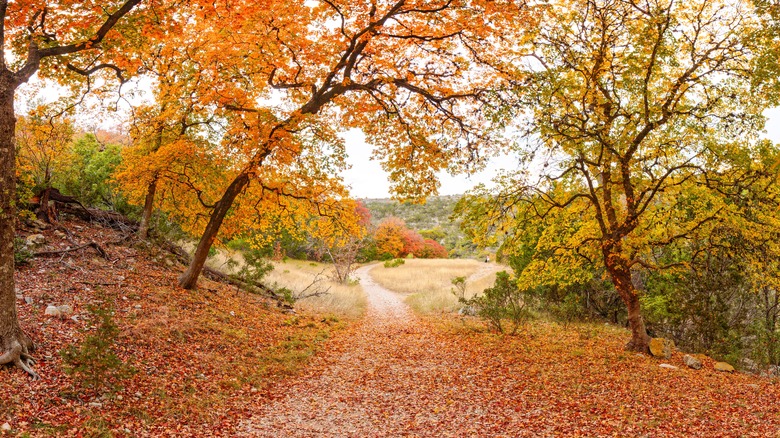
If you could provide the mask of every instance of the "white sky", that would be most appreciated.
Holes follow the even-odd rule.
[[[345,181],[351,188],[351,194],[356,198],[390,198],[389,189],[388,175],[382,168],[379,162],[371,159],[372,147],[365,143],[365,137],[361,131],[354,129],[344,134],[348,156],[347,161],[351,168],[344,172],[343,176]],[[465,175],[453,176],[445,172],[439,174],[441,185],[439,191],[439,195],[452,195],[461,194],[481,183],[488,185],[500,169],[515,169],[517,164],[514,160],[508,157],[493,158],[483,171],[469,177]]]
[[[381,167],[379,162],[370,160],[371,152],[371,146],[366,144],[362,133],[356,129],[344,134],[348,156],[347,161],[352,167],[343,174],[345,181],[351,188],[351,194],[357,198],[390,198],[387,174]],[[469,178],[465,176],[452,176],[446,173],[440,174],[441,185],[440,190],[440,195],[451,195],[464,193],[478,184],[483,183],[491,187],[491,179],[501,170],[516,170],[518,163],[511,157],[505,156],[492,159],[485,170]],[[780,143],[780,107],[764,112],[768,118],[766,126],[767,137],[776,143]]]
[[[356,198],[390,198],[389,189],[388,175],[381,167],[378,161],[371,160],[372,147],[365,143],[365,136],[358,130],[354,129],[344,134],[348,156],[347,163],[352,167],[344,172],[343,176],[346,184],[350,187],[351,194]],[[518,162],[510,156],[500,156],[490,160],[484,170],[472,176],[460,175],[452,176],[445,172],[439,174],[441,185],[439,191],[440,195],[451,195],[462,194],[481,183],[491,187],[492,180],[500,170],[517,170]],[[780,144],[780,106],[764,112],[768,118],[766,126],[766,137]],[[45,100],[50,101],[56,99],[61,91],[54,87],[44,89],[41,97]],[[99,120],[106,116],[110,116],[102,122],[113,123],[108,120],[118,121],[117,114],[104,114],[100,115],[92,114]],[[17,110],[24,111],[26,102],[17,102]],[[140,100],[144,99],[140,96],[136,96]]]

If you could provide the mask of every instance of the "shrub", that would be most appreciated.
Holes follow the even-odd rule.
[[[477,315],[486,320],[492,328],[502,333],[515,334],[521,323],[529,317],[529,313],[523,300],[523,293],[505,270],[497,273],[496,279],[493,287],[485,289],[482,295],[474,297],[470,299],[460,298],[459,301],[475,309]],[[458,287],[456,283],[457,278],[452,282]]]
[[[400,266],[404,264],[405,264],[405,260],[400,258],[398,259],[394,259],[385,261],[384,263],[384,267],[387,268],[392,268]]]
[[[25,244],[24,240],[20,238],[14,238],[14,262],[16,266],[20,266],[29,263],[29,260],[34,257],[33,253],[29,250]]]
[[[74,378],[79,389],[94,391],[96,393],[112,393],[121,388],[120,382],[133,374],[134,369],[119,358],[113,349],[119,334],[119,330],[113,318],[114,312],[111,305],[105,307],[89,306],[92,321],[96,328],[95,332],[87,336],[79,346],[73,345],[60,351],[65,367],[65,371]]]

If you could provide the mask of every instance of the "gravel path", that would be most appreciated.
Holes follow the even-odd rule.
[[[358,270],[359,281],[368,297],[367,315],[359,325],[314,360],[308,372],[284,388],[278,388],[273,401],[267,404],[256,415],[242,423],[239,428],[244,436],[295,436],[300,437],[329,436],[454,436],[491,434],[488,426],[481,422],[487,416],[495,417],[496,411],[490,408],[494,382],[476,382],[469,376],[482,376],[491,359],[471,360],[468,352],[449,337],[442,335],[412,313],[398,295],[377,284],[370,278],[368,266]],[[489,421],[496,426],[507,421],[503,413]]]

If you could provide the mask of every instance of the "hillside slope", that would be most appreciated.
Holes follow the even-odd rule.
[[[37,344],[36,369],[42,379],[32,382],[24,372],[8,367],[0,368],[0,423],[13,434],[24,432],[37,436],[84,434],[153,435],[231,435],[234,418],[246,415],[264,401],[269,384],[295,373],[340,323],[334,318],[286,314],[271,301],[202,278],[197,292],[176,288],[176,278],[182,270],[166,253],[145,244],[126,245],[117,231],[83,223],[70,222],[62,224],[74,233],[72,240],[80,244],[93,240],[107,251],[107,260],[91,248],[31,259],[16,271],[18,306],[22,326]],[[23,238],[34,232],[43,235],[46,243],[35,251],[55,251],[74,246],[62,231],[51,229],[21,232]],[[70,367],[82,365],[86,371],[69,375],[61,353],[71,347]],[[61,317],[45,315],[48,305],[71,307],[72,312]],[[112,353],[121,361],[112,361]]]

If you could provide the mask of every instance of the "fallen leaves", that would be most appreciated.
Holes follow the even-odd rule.
[[[780,434],[779,382],[743,374],[715,372],[713,359],[702,358],[702,370],[687,369],[681,352],[664,361],[622,350],[628,336],[625,330],[608,326],[532,322],[523,326],[518,336],[506,337],[487,332],[475,321],[442,315],[422,318],[413,314],[391,293],[374,294],[374,283],[367,278],[360,282],[371,294],[367,317],[350,325],[308,315],[289,316],[268,308],[269,302],[204,279],[198,292],[172,288],[180,268],[162,268],[151,261],[162,257],[153,248],[109,246],[110,262],[87,254],[35,260],[16,274],[23,296],[33,298],[33,305],[18,301],[23,327],[37,340],[40,381],[31,381],[15,368],[0,369],[0,424],[9,424],[8,434],[75,436],[102,433],[155,436],[311,436],[324,433],[346,436],[772,436]],[[114,395],[101,396],[74,391],[74,382],[63,370],[58,350],[82,341],[89,328],[86,308],[102,296],[113,301],[121,334],[114,352],[137,370]],[[46,318],[43,314],[47,304],[72,306],[75,319]],[[101,244],[117,238],[112,231],[90,227],[82,231]],[[661,369],[660,363],[675,365],[678,369]],[[50,246],[58,241],[47,233]]]
[[[41,381],[31,381],[22,373],[12,368],[0,368],[0,423],[8,422],[12,433],[29,432],[34,435],[85,435],[103,433],[126,435],[229,435],[238,417],[249,415],[263,401],[269,385],[297,372],[340,324],[305,315],[299,316],[295,324],[284,324],[290,317],[276,310],[272,302],[202,279],[200,291],[188,291],[173,287],[181,267],[164,267],[165,255],[154,248],[142,246],[108,246],[107,242],[118,241],[115,231],[90,226],[76,232],[100,243],[109,252],[110,260],[98,259],[88,252],[74,253],[58,258],[37,258],[17,270],[17,285],[23,297],[31,299],[32,305],[22,298],[17,302],[21,324],[34,339],[38,348],[36,369],[42,376]],[[121,383],[122,389],[113,394],[92,394],[79,390],[79,385],[64,373],[60,350],[79,343],[92,331],[87,307],[110,300],[115,308],[114,318],[120,329],[119,340],[112,348],[121,359],[136,369],[136,373]],[[72,306],[72,318],[54,318],[43,315],[49,304]],[[60,248],[67,244],[49,231],[45,231],[48,248]],[[78,230],[73,224],[65,224],[69,229]]]

